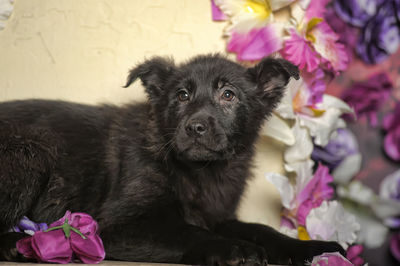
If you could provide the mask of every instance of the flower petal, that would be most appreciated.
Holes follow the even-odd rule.
[[[328,266],[332,265],[339,266],[353,266],[353,264],[339,253],[340,252],[336,252],[332,253],[324,253],[318,256],[314,257],[312,263],[311,261],[311,266]]]
[[[269,119],[268,121],[265,121],[260,134],[263,135],[271,137],[286,144],[287,145],[293,145],[295,142],[295,138],[291,129],[286,122],[277,116],[273,114]]]
[[[81,233],[87,236],[88,235],[96,234],[98,226],[96,221],[88,214],[84,213],[80,213],[76,212],[77,213],[72,213],[71,216],[69,224],[73,227],[77,228]]]
[[[104,260],[105,256],[105,252],[103,244],[101,238],[97,235],[91,235],[84,239],[79,235],[75,233],[71,233],[71,247],[75,254],[83,263],[90,264],[98,263],[103,260]]]
[[[227,20],[227,16],[223,13],[217,5],[216,5],[214,0],[211,0],[212,17],[213,21],[223,21]]]
[[[281,175],[277,173],[267,173],[265,176],[267,180],[273,184],[277,189],[279,192],[281,196],[282,204],[285,208],[290,209],[294,207],[292,202],[294,198],[294,189],[289,180],[286,176]]]
[[[363,27],[376,13],[379,7],[384,0],[337,0],[333,2],[336,13],[340,16],[341,19],[354,26]]]
[[[311,210],[306,220],[306,227],[311,238],[316,239],[330,241],[337,241],[345,248],[347,248],[348,244],[353,244],[357,237],[356,233],[360,228],[360,224],[356,221],[356,217],[345,210],[339,202],[335,201],[324,201],[319,207]]]
[[[318,104],[317,107],[320,110],[326,110],[321,116],[317,117],[313,117],[305,115],[300,115],[300,126],[307,128],[310,132],[311,136],[315,137],[314,141],[316,145],[323,146],[327,145],[330,139],[333,132],[335,132],[339,128],[344,128],[346,123],[340,118],[343,113],[351,113],[352,111],[349,106],[339,99],[335,97],[326,94],[323,95],[323,99],[322,103]]]
[[[237,59],[240,61],[252,61],[259,60],[281,49],[283,44],[282,43],[282,36],[283,28],[282,24],[275,23],[269,25],[265,27],[252,29],[250,32],[244,33],[233,32],[229,41],[227,48],[229,52],[233,52],[237,53]]]
[[[43,262],[60,263],[64,264],[71,262],[72,258],[72,252],[71,247],[69,241],[65,236],[63,230],[60,229],[47,232],[37,231],[32,237],[32,247],[38,259]]]
[[[356,154],[348,155],[334,170],[332,174],[336,183],[346,184],[360,171],[361,167],[362,159],[362,155],[359,153]]]
[[[320,59],[317,53],[310,47],[310,42],[305,39],[298,34],[294,29],[289,29],[290,38],[284,42],[283,54],[284,58],[290,61],[296,65],[301,69],[305,68],[309,72],[315,71],[320,63]]]
[[[17,241],[16,246],[17,249],[19,253],[20,253],[25,256],[23,257],[30,258],[35,258],[35,253],[32,247],[32,246],[31,242],[32,238],[31,236],[27,237],[26,237]]]
[[[346,69],[349,61],[345,46],[341,43],[337,42],[339,38],[326,22],[321,22],[312,30],[311,34],[315,37],[315,41],[313,44],[313,46],[316,51],[328,64],[328,68],[332,69],[335,73]]]
[[[310,136],[306,128],[300,127],[300,126],[298,122],[296,122],[293,127],[293,134],[295,137],[295,143],[287,148],[284,155],[285,161],[286,163],[290,164],[297,161],[301,161],[309,159],[311,155],[313,149],[313,145]]]

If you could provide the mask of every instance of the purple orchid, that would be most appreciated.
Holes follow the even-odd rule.
[[[377,115],[378,110],[384,105],[386,100],[389,98],[391,91],[393,87],[392,83],[386,73],[378,73],[371,76],[367,81],[354,83],[352,87],[344,92],[342,99],[351,106],[354,110],[358,118],[366,117],[370,122],[371,126],[377,126],[378,122]]]
[[[36,258],[39,262],[62,263],[70,263],[75,257],[88,264],[98,263],[104,259],[105,255],[103,244],[97,233],[97,224],[90,215],[83,213],[72,213],[68,211],[63,217],[50,225],[50,228],[44,231],[37,231],[33,236],[22,239],[17,242],[17,250],[27,258]]]
[[[395,110],[391,113],[385,116],[383,123],[383,126],[387,133],[384,140],[384,149],[387,155],[392,159],[396,161],[400,161],[400,103],[397,103]]]
[[[336,0],[334,3],[334,7],[336,12],[341,19],[347,23],[357,27],[362,27],[376,14],[379,7],[385,0]]]
[[[395,13],[394,1],[387,1],[379,8],[378,12],[373,19],[369,20],[363,29],[359,40],[356,49],[357,54],[367,63],[374,64],[381,62],[391,54],[396,52],[400,44],[400,28]]]
[[[390,55],[396,52],[400,44],[400,29],[399,25],[400,17],[400,0],[348,0],[336,0],[334,3],[335,10],[339,17],[346,22],[354,26],[362,28],[362,31],[356,47],[356,51],[360,58],[366,62],[372,64],[378,63],[382,61]]]
[[[324,147],[319,146],[315,145],[312,155],[312,159],[315,161],[320,162],[327,166],[332,171],[348,156],[356,154],[359,152],[358,145],[355,136],[347,129],[338,129],[335,137]]]

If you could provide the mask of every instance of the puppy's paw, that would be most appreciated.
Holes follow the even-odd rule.
[[[237,240],[219,239],[221,240],[215,240],[199,243],[186,252],[183,256],[182,263],[189,264],[214,265],[267,265],[267,256],[265,250],[261,247],[248,242]]]
[[[346,256],[346,252],[337,242],[333,242],[319,241],[312,240],[310,241],[303,241],[303,243],[296,248],[292,249],[290,258],[293,265],[304,265],[308,262],[311,262],[313,259],[313,257],[320,255],[324,253],[329,253],[338,252],[344,256]]]
[[[11,233],[6,233],[2,235],[0,235],[0,261],[7,261],[22,262],[26,262],[29,260],[28,259],[18,252],[16,246],[16,242],[21,239],[25,237],[26,237],[26,235],[22,233],[18,233],[10,232]]]

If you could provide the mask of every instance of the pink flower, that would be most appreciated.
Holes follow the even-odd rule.
[[[392,159],[396,161],[400,161],[400,103],[397,103],[394,111],[386,116],[385,117],[383,122],[383,126],[387,133],[384,140],[384,149],[387,155]]]
[[[307,40],[298,34],[295,29],[290,29],[289,34],[290,32],[290,38],[286,41],[284,45],[283,54],[284,58],[290,61],[301,69],[305,68],[309,72],[316,70],[321,61],[316,51],[312,47],[311,43]]]
[[[350,266],[354,265],[339,253],[340,252],[336,252],[334,253],[323,253],[322,255],[316,256],[314,257],[312,263],[311,261],[311,266],[329,266],[333,265],[338,266]]]
[[[392,236],[390,240],[390,249],[391,253],[394,257],[396,260],[400,262],[400,233],[397,233]]]
[[[374,126],[378,125],[377,113],[381,107],[385,104],[385,102],[389,97],[393,86],[388,76],[384,73],[377,73],[370,77],[367,81],[354,83],[352,87],[344,92],[341,98],[352,107],[354,108],[355,112],[359,118],[365,117],[369,120],[371,125]]]
[[[324,14],[329,0],[323,0],[319,1],[310,1],[305,13],[304,17],[299,17],[296,22],[296,27],[289,29],[289,37],[284,44],[283,56],[288,60],[299,66],[300,70],[304,68],[307,72],[312,72],[321,67],[336,74],[340,71],[346,69],[349,61],[345,46],[338,42],[339,37],[324,20]]]
[[[307,216],[311,210],[311,209],[319,207],[324,200],[331,199],[334,193],[334,189],[330,185],[333,181],[333,177],[329,173],[329,168],[320,164],[319,164],[318,168],[315,173],[313,177],[307,184],[301,192],[297,195],[296,200],[299,206],[297,212],[297,219],[299,224],[304,226],[306,221]]]
[[[361,245],[353,245],[348,248],[346,252],[347,254],[346,256],[349,261],[356,266],[360,266],[364,264],[364,259],[361,258],[360,255],[361,254],[363,250],[363,246]]]
[[[229,52],[233,52],[237,54],[237,59],[240,61],[252,61],[259,60],[268,55],[281,49],[282,47],[282,41],[280,36],[278,32],[278,27],[274,24],[270,24],[265,27],[261,28],[255,28],[248,32],[244,33],[233,32],[229,41],[227,48]]]
[[[63,218],[51,224],[49,229],[45,231],[38,231],[33,236],[22,239],[17,242],[17,250],[27,258],[36,258],[39,262],[62,263],[68,263],[72,261],[75,256],[83,262],[89,264],[98,263],[104,259],[105,255],[103,244],[97,233],[97,224],[90,215],[83,213],[73,213],[67,211]]]
[[[228,19],[228,18],[220,9],[217,5],[216,5],[214,0],[211,0],[212,16],[213,21],[224,21]]]

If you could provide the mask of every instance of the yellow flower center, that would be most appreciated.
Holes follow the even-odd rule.
[[[301,240],[311,240],[311,239],[305,227],[301,226],[299,226],[298,229],[298,238]]]
[[[272,11],[270,5],[269,0],[260,1],[254,0],[246,0],[244,6],[245,11],[249,13],[253,14],[259,18],[261,20],[263,20],[267,18],[271,15]]]
[[[313,43],[317,40],[316,39],[314,35],[312,33],[313,29],[324,20],[321,18],[312,18],[308,23],[306,29],[306,39]]]

